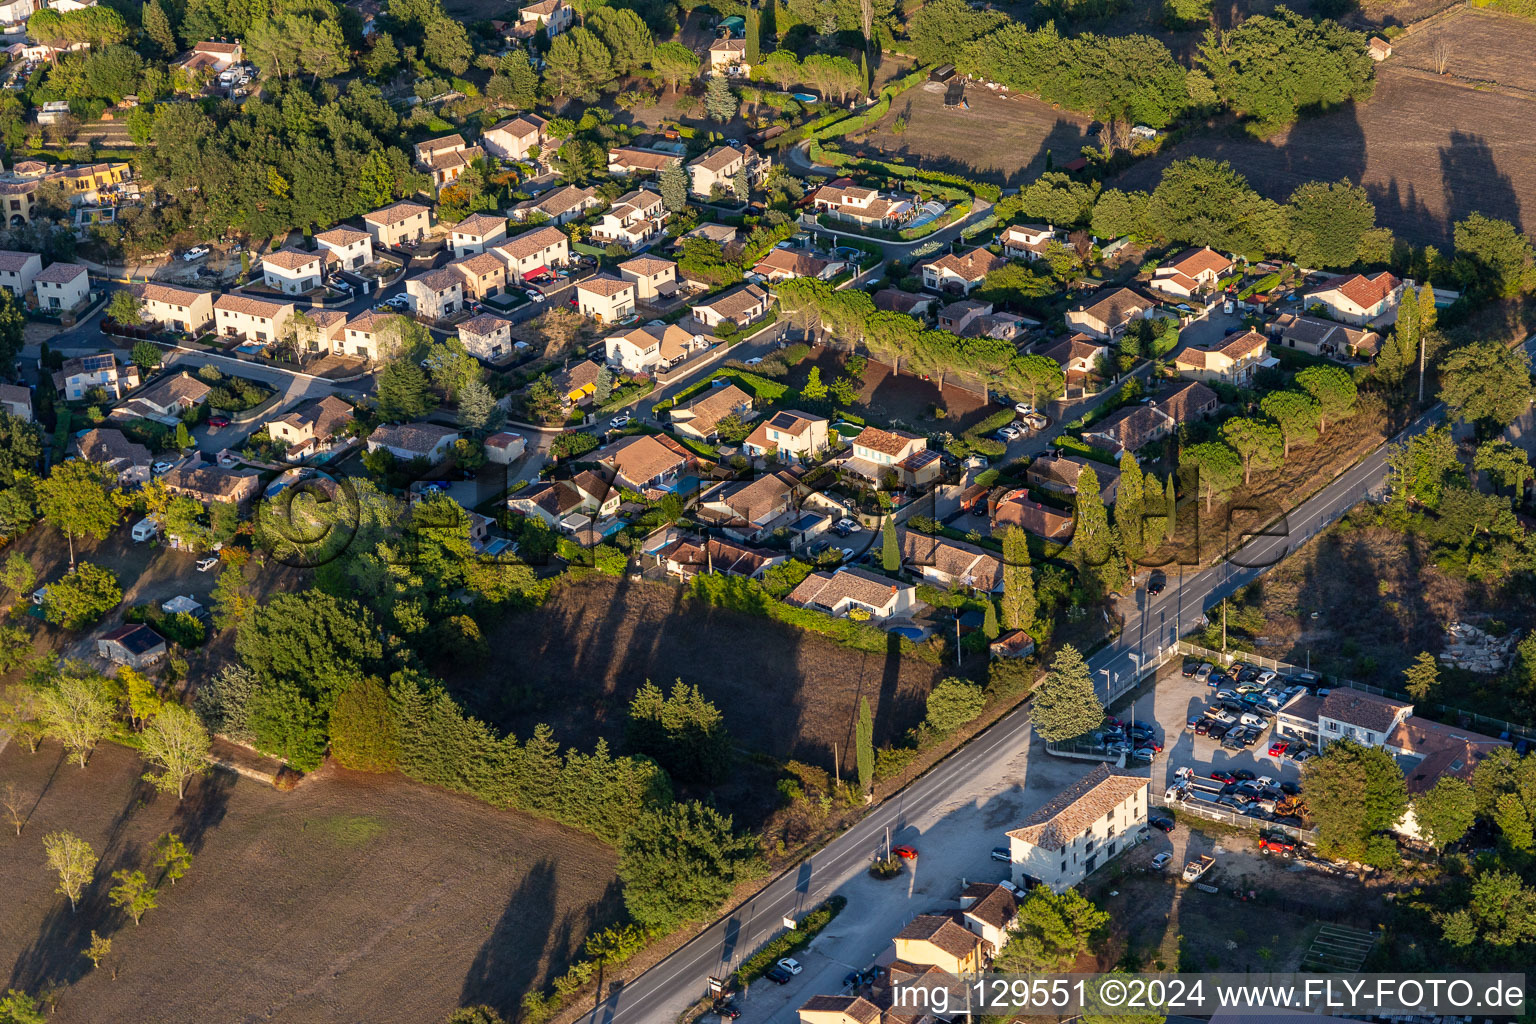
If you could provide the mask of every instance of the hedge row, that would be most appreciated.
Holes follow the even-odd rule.
[[[796,927],[773,939],[755,954],[743,962],[732,977],[737,989],[744,989],[761,976],[779,960],[790,955],[808,945],[837,915],[846,905],[845,897],[834,895],[797,923]]]

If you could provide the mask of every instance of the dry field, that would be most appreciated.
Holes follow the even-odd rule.
[[[1014,186],[1032,179],[1044,170],[1047,150],[1058,165],[1080,156],[1090,118],[1056,108],[1031,97],[998,95],[984,88],[970,87],[965,91],[971,109],[945,110],[942,87],[924,84],[898,97],[887,116],[866,135],[846,142],[843,150],[899,159],[929,169],[944,170]],[[898,116],[907,118],[907,129],[898,136],[892,129]]]
[[[1440,60],[1444,60],[1444,74],[1472,82],[1496,83],[1515,89],[1536,91],[1536,66],[1530,57],[1536,50],[1536,22],[1492,10],[1466,8],[1448,14],[1431,25],[1395,40],[1390,66],[1401,66],[1436,74],[1442,74]]]
[[[1268,140],[1256,140],[1238,133],[1193,137],[1142,163],[1107,184],[1124,189],[1152,189],[1170,161],[1197,155],[1231,162],[1262,193],[1283,202],[1298,185],[1313,180],[1348,180],[1363,184],[1376,204],[1379,222],[1416,244],[1448,245],[1453,223],[1475,211],[1520,223],[1522,211],[1536,201],[1536,140],[1529,128],[1536,106],[1531,100],[1423,77],[1421,73],[1392,68],[1390,62],[1380,69],[1374,98],[1366,104],[1345,106],[1329,114],[1303,119],[1287,131]]]
[[[836,743],[847,771],[859,697],[868,697],[875,719],[876,745],[898,739],[924,716],[927,692],[945,674],[935,665],[898,655],[862,653],[774,620],[686,603],[680,590],[666,585],[593,577],[560,586],[544,607],[509,617],[486,635],[492,651],[518,651],[516,674],[499,661],[481,671],[460,672],[448,678],[457,695],[475,714],[524,738],[541,722],[551,725],[558,741],[588,750],[600,736],[621,747],[628,701],[647,678],[666,689],[678,678],[695,685],[723,711],[725,723],[740,746],[777,760],[795,758],[830,769]],[[776,802],[771,780],[742,777],[724,797],[743,824],[752,824]]]
[[[5,892],[5,913],[0,915],[0,961],[13,965],[0,988],[57,989],[58,1020],[77,1024],[151,1020],[165,1024],[254,1021],[300,1024],[343,1021],[412,1024],[438,1021],[463,1002],[488,1002],[510,1017],[523,993],[565,964],[589,929],[619,916],[614,851],[595,839],[546,822],[393,777],[375,777],[329,769],[287,794],[221,771],[199,782],[181,806],[139,781],[143,766],[131,750],[103,744],[84,771],[64,762],[52,743],[31,757],[14,745],[0,756],[0,777],[37,800],[21,837],[0,833],[0,892]],[[171,828],[179,831],[196,854],[189,876],[163,888],[159,905],[136,926],[106,901],[112,870],[145,866],[149,844]],[[66,828],[90,842],[101,858],[95,883],[73,915],[44,860],[42,836]],[[111,956],[98,972],[81,955],[93,930],[114,940]]]
[[[970,388],[951,381],[926,380],[914,374],[896,371],[889,365],[870,359],[862,379],[863,386],[853,411],[866,418],[921,432],[946,430],[958,433],[998,411],[999,407],[989,402],[980,383]],[[791,370],[786,381],[796,388],[803,387],[812,367],[820,368],[823,383],[829,383],[842,374],[843,356],[828,348],[816,348],[812,357]],[[933,411],[943,408],[943,418],[935,418]]]

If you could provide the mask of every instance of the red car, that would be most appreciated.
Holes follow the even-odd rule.
[[[231,422],[230,417],[223,415],[211,415],[208,422],[211,427],[221,428],[229,426]]]
[[[1236,777],[1231,773],[1220,769],[1211,771],[1210,777],[1215,780],[1225,783],[1232,783],[1236,781]]]
[[[1274,741],[1269,748],[1269,754],[1272,756],[1283,756],[1289,748],[1289,743],[1286,741]]]
[[[916,849],[906,845],[900,845],[892,848],[891,851],[893,855],[906,859],[917,859],[918,855]]]
[[[1141,741],[1136,744],[1136,749],[1151,749],[1157,753],[1163,752],[1163,744],[1151,739]]]

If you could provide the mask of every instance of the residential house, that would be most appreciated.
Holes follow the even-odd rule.
[[[449,269],[459,274],[462,280],[464,299],[471,301],[479,301],[503,293],[507,287],[507,265],[501,258],[492,252],[480,252],[456,259],[448,263],[445,269]]]
[[[1133,845],[1146,827],[1149,779],[1113,771],[1101,763],[1029,816],[1021,826],[1007,832],[1013,881],[1016,886],[1040,883],[1059,893],[1085,879],[1090,873]]]
[[[511,212],[512,219],[523,222],[536,215],[541,215],[556,225],[562,225],[581,216],[585,211],[600,204],[595,189],[568,185],[536,198],[527,200],[514,206]]]
[[[570,528],[579,515],[582,525],[609,516],[617,512],[622,502],[621,494],[599,473],[585,471],[570,479],[553,480],[534,484],[508,499],[508,509],[541,520],[552,529]]]
[[[509,283],[516,283],[529,278],[540,276],[548,269],[566,263],[569,258],[569,240],[566,234],[552,225],[545,225],[512,237],[491,250],[506,261]]]
[[[744,76],[750,74],[750,66],[746,61],[746,39],[730,38],[721,38],[713,41],[708,50],[707,72],[712,73],[721,73]]]
[[[1109,286],[1095,293],[1094,301],[1066,313],[1065,318],[1069,327],[1092,338],[1111,341],[1121,335],[1132,320],[1143,316],[1155,307],[1155,303],[1130,288]]]
[[[1378,62],[1384,61],[1392,55],[1393,49],[1389,41],[1379,36],[1372,36],[1368,44],[1368,54],[1373,61]]]
[[[102,635],[97,641],[97,652],[99,656],[116,664],[135,669],[143,669],[151,666],[167,655],[168,649],[165,639],[145,624],[125,624]]]
[[[1091,335],[1078,333],[1043,350],[1039,353],[1061,365],[1066,375],[1068,387],[1080,387],[1086,384],[1086,376],[1097,371],[1100,359],[1108,359],[1111,353],[1111,347]]]
[[[482,134],[481,143],[486,152],[499,159],[521,161],[529,159],[535,147],[542,148],[547,141],[547,120],[529,112],[499,123]]]
[[[811,608],[833,615],[882,620],[911,615],[918,603],[914,586],[860,569],[844,566],[833,572],[816,572],[808,576],[787,596],[786,601],[792,605]]]
[[[460,310],[464,303],[464,278],[456,269],[445,266],[424,272],[406,281],[405,292],[410,309],[418,318],[437,320],[445,319]]]
[[[65,361],[61,369],[52,374],[54,385],[60,397],[68,401],[82,400],[92,389],[100,388],[110,401],[119,399],[128,391],[139,386],[140,380],[138,368],[132,364],[119,364],[111,352],[95,355],[72,358]]]
[[[635,297],[638,302],[652,304],[674,297],[677,293],[676,266],[674,262],[655,256],[646,255],[636,257],[619,264],[617,268],[621,277],[632,282],[635,287]]]
[[[1045,505],[1031,498],[1026,488],[1017,488],[1004,493],[991,508],[991,520],[993,532],[999,535],[1007,526],[1017,526],[1028,532],[1047,540],[1060,542],[1069,537],[1072,531],[1073,519],[1071,515],[1057,508]]]
[[[512,352],[511,330],[513,322],[489,313],[478,315],[458,325],[458,338],[471,355],[489,361],[500,360]]]
[[[963,889],[959,895],[961,923],[996,950],[1000,950],[1007,942],[1010,933],[1018,922],[1018,903],[1011,891],[1000,884],[976,882]]]
[[[473,162],[486,156],[481,146],[469,146],[459,134],[427,140],[415,145],[416,167],[431,177],[434,187],[439,189],[456,181]]]
[[[854,185],[851,179],[842,177],[821,186],[810,194],[811,205],[815,210],[831,215],[834,219],[850,222],[860,226],[887,229],[893,229],[912,219],[916,213],[916,208],[910,200],[894,195],[888,198],[880,196],[878,190]]]
[[[579,311],[584,315],[592,317],[600,323],[612,324],[634,313],[636,299],[634,282],[627,279],[605,275],[597,275],[580,282],[575,288]]]
[[[772,284],[793,278],[804,277],[827,281],[849,269],[846,261],[820,258],[802,250],[775,247],[768,252],[752,269],[752,273],[759,275]]]
[[[968,295],[971,290],[982,283],[987,274],[1006,265],[1008,261],[984,248],[977,247],[959,256],[951,252],[921,264],[920,269],[924,287],[936,291],[957,293]]]
[[[910,529],[898,529],[898,545],[904,569],[942,588],[961,587],[987,593],[999,592],[1003,586],[1003,565],[996,556],[970,544],[929,535]]]
[[[83,266],[67,263],[53,263],[36,274],[33,280],[39,308],[46,311],[70,312],[83,306],[89,298],[90,291],[88,270]]]
[[[1218,396],[1201,382],[1191,381],[1175,388],[1166,395],[1147,403],[1122,409],[1082,434],[1085,441],[1108,450],[1117,457],[1125,451],[1135,451],[1174,432],[1181,423],[1191,422],[1213,414],[1219,405]]]
[[[216,334],[225,337],[238,337],[265,344],[276,341],[283,336],[283,328],[296,309],[293,303],[263,299],[241,294],[229,293],[217,297],[213,303]]]
[[[526,450],[526,439],[521,435],[513,432],[501,431],[487,437],[483,442],[488,461],[494,464],[508,465],[520,458]]]
[[[372,235],[366,232],[345,225],[315,234],[315,241],[323,249],[334,254],[340,267],[345,270],[356,271],[372,264],[374,260]]]
[[[1059,456],[1044,455],[1035,459],[1026,470],[1026,481],[1032,487],[1061,494],[1076,495],[1080,476],[1084,470],[1091,469],[1097,479],[1100,497],[1105,505],[1114,504],[1117,499],[1121,473],[1116,467],[1092,462],[1082,457],[1073,455]]]
[[[1034,639],[1023,630],[1012,630],[1002,634],[994,641],[989,644],[989,651],[992,657],[1007,659],[1025,658],[1034,653],[1037,648]]]
[[[639,147],[613,147],[608,150],[608,169],[610,175],[648,177],[658,176],[667,165],[681,160],[679,154],[671,151]]]
[[[994,308],[991,302],[964,299],[946,304],[938,310],[937,319],[939,329],[960,335],[978,318],[991,315]]]
[[[708,441],[714,438],[721,421],[732,415],[745,422],[754,416],[752,397],[733,383],[722,387],[712,388],[686,406],[674,407],[669,413],[675,432],[700,440]]]
[[[1317,714],[1318,749],[1325,751],[1329,743],[1341,739],[1350,739],[1367,746],[1381,746],[1389,734],[1413,714],[1413,704],[1359,690],[1336,686],[1322,701]]]
[[[767,315],[772,301],[768,291],[755,284],[745,284],[692,307],[691,311],[695,319],[713,331],[728,320],[736,324],[738,328],[744,328]]]
[[[135,394],[123,405],[112,411],[114,417],[144,418],[170,426],[180,423],[184,414],[205,403],[212,390],[210,386],[186,372],[170,373],[144,390]]]
[[[397,314],[366,311],[346,322],[343,334],[343,341],[339,349],[333,347],[333,352],[377,361],[380,357],[380,343],[390,336],[398,337]]]
[[[79,436],[74,442],[74,450],[83,460],[104,466],[115,474],[119,486],[130,487],[149,481],[151,475],[152,455],[146,446],[129,440],[120,430],[111,428],[94,428]]]
[[[454,225],[451,230],[450,242],[455,258],[461,258],[468,255],[481,253],[501,243],[507,236],[507,222],[505,217],[482,213],[475,213]]]
[[[562,0],[539,0],[520,9],[518,13],[519,24],[537,29],[542,28],[551,40],[571,28],[574,18],[574,9]]]
[[[1410,716],[1395,727],[1381,744],[1394,758],[1403,770],[1405,783],[1410,799],[1416,799],[1435,786],[1441,778],[1449,776],[1470,783],[1477,765],[1500,749],[1511,747],[1510,741],[1475,733],[1456,725],[1438,722],[1417,716]],[[1411,805],[1394,830],[1412,838],[1425,839],[1415,818]]]
[[[420,422],[400,424],[384,424],[376,428],[367,439],[368,450],[372,453],[384,448],[403,462],[421,459],[434,465],[444,460],[461,434],[457,430],[442,425]]]
[[[302,295],[320,289],[323,285],[325,260],[329,250],[306,252],[290,248],[283,248],[261,257],[263,280],[266,286],[286,295]]]
[[[680,537],[651,553],[658,565],[664,565],[667,574],[686,581],[699,574],[714,573],[759,579],[767,569],[785,562],[788,556],[781,552],[754,548],[715,538],[700,539]]]
[[[887,287],[876,292],[873,297],[874,305],[878,310],[902,313],[920,319],[925,319],[937,300],[930,295],[907,292]]]
[[[711,492],[702,496],[696,514],[702,522],[723,529],[727,536],[748,543],[762,541],[771,534],[778,521],[792,509],[796,480],[786,473],[768,473],[745,484],[723,484]]]
[[[1326,358],[1373,358],[1379,349],[1382,336],[1376,331],[1358,328],[1321,318],[1287,313],[1279,316],[1267,326],[1279,346]]]
[[[0,384],[0,412],[30,422],[34,420],[31,389],[24,385]]]
[[[190,496],[206,506],[218,502],[244,506],[256,497],[261,491],[260,473],[255,470],[237,470],[193,460],[176,467],[160,478],[169,494]]]
[[[762,172],[760,158],[750,146],[721,145],[713,148],[686,164],[690,177],[690,189],[693,194],[705,198],[711,197],[717,187],[727,193],[733,193],[735,175],[746,169],[749,186],[760,179]],[[747,196],[735,196],[738,201],[745,201]]]
[[[1248,384],[1259,367],[1267,359],[1267,337],[1258,331],[1250,330],[1205,343],[1183,346],[1173,357],[1174,367],[1182,376],[1203,381],[1220,381],[1240,386]]]
[[[617,244],[631,251],[650,244],[664,233],[667,214],[661,196],[647,190],[634,190],[620,197],[591,228],[593,243]]]
[[[194,44],[191,54],[191,58],[201,58],[199,65],[220,72],[227,70],[234,65],[244,62],[245,56],[242,44],[238,41],[228,42],[221,40],[208,40]]]
[[[853,439],[851,455],[844,462],[844,469],[877,484],[883,483],[887,475],[893,475],[903,487],[922,487],[937,479],[941,471],[939,453],[928,450],[926,438],[901,431],[866,427]]]
[[[375,247],[397,247],[409,242],[418,242],[425,239],[431,227],[431,216],[429,208],[413,202],[403,200],[384,208],[363,215],[363,221]]]
[[[937,967],[947,973],[967,977],[979,974],[995,952],[994,946],[947,914],[921,914],[911,920],[893,939],[897,959],[908,964]]]
[[[1373,276],[1358,274],[1337,276],[1304,295],[1303,305],[1308,310],[1320,305],[1333,319],[1357,326],[1383,327],[1395,323],[1397,309],[1405,283],[1389,272],[1382,271]]]
[[[212,325],[214,318],[213,305],[215,294],[151,282],[129,288],[141,301],[141,317],[146,321],[155,323],[170,330],[197,335]]]
[[[335,394],[304,400],[287,413],[267,420],[265,426],[270,437],[289,446],[289,454],[306,453],[334,439],[354,418],[354,408]]]
[[[669,436],[641,434],[622,438],[598,450],[592,458],[613,474],[616,485],[653,497],[672,492],[686,479],[685,474],[694,467],[696,459],[691,452]]]
[[[683,241],[689,238],[702,238],[720,245],[723,251],[739,244],[741,233],[740,229],[731,225],[712,223],[705,223],[683,234],[672,243],[673,248],[681,248]]]
[[[584,359],[555,373],[552,379],[553,386],[566,404],[590,404],[596,389],[596,382],[602,371],[601,366],[589,359]]]
[[[1036,259],[1044,256],[1051,242],[1056,241],[1053,225],[1022,224],[1009,226],[1001,235],[1000,240],[1005,256],[1011,259]]]
[[[746,439],[743,445],[744,452],[750,456],[773,456],[783,459],[809,459],[824,450],[829,445],[829,424],[827,418],[796,410],[782,410],[763,420]]]
[[[813,996],[798,1008],[799,1024],[880,1024],[884,1017],[884,1012],[879,1005],[859,995],[835,995],[819,994]]]
[[[1191,298],[1199,294],[1213,291],[1221,278],[1231,272],[1234,266],[1233,261],[1207,246],[1199,249],[1190,249],[1161,264],[1155,271],[1151,287],[1167,294],[1182,298]]]
[[[43,269],[42,257],[35,253],[0,250],[0,287],[7,289],[18,303],[24,300],[27,294],[33,291],[33,283],[36,277]]]
[[[653,373],[667,369],[685,360],[691,351],[706,347],[708,343],[700,337],[692,334],[675,324],[635,326],[623,334],[613,335],[605,339],[606,361],[632,373]]]

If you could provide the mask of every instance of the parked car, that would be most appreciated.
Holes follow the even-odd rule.
[[[1152,826],[1166,833],[1172,832],[1175,826],[1175,821],[1171,818],[1159,816],[1149,816],[1148,822]]]
[[[1260,728],[1266,724],[1264,719],[1255,714],[1246,713],[1241,716],[1239,720],[1242,725]]]
[[[784,958],[777,961],[777,966],[785,970],[792,975],[797,975],[803,972],[804,967],[792,958]]]
[[[891,848],[891,853],[895,856],[905,859],[917,859],[918,853],[914,848],[908,845],[899,845]]]
[[[218,566],[220,559],[216,556],[207,556],[198,560],[195,564],[197,572],[207,572]]]
[[[170,471],[174,466],[173,462],[163,460],[154,463],[152,467],[152,472],[156,475],[164,474]]]
[[[1146,588],[1147,595],[1154,596],[1162,593],[1166,589],[1167,581],[1166,574],[1160,571],[1153,571],[1149,578]]]
[[[1224,738],[1226,734],[1230,729],[1230,725],[1218,722],[1210,726],[1207,734],[1210,739],[1219,741]]]
[[[1019,402],[1014,407],[1015,412],[1022,416],[1026,416],[1035,413],[1033,405],[1027,402]]]
[[[1172,857],[1170,852],[1164,851],[1155,856],[1151,863],[1152,870],[1163,870]]]
[[[1202,718],[1195,724],[1194,731],[1196,735],[1207,735],[1211,727],[1211,722],[1207,719]]]
[[[786,971],[776,965],[765,972],[764,977],[769,980],[781,985],[787,984],[792,980],[792,976]]]
[[[226,427],[231,424],[231,420],[227,415],[219,414],[215,414],[209,417],[208,421],[209,427],[220,428]]]
[[[1204,683],[1208,682],[1214,672],[1214,668],[1208,663],[1202,663],[1193,676],[1200,682]]]
[[[192,262],[207,257],[211,251],[208,246],[197,246],[188,250],[182,254],[181,259],[187,262]]]
[[[1284,755],[1289,747],[1288,741],[1278,740],[1271,743],[1268,751],[1269,755],[1279,757]]]
[[[711,1009],[723,1019],[730,1020],[735,1020],[742,1014],[739,1008],[734,1002],[728,1001],[716,1001]]]
[[[630,416],[626,413],[615,417],[610,420],[610,427],[615,429],[627,426],[630,421]]]
[[[849,534],[861,532],[862,526],[854,519],[845,517],[837,522],[837,528],[845,531]]]
[[[1220,769],[1216,769],[1209,772],[1209,778],[1226,783],[1236,782],[1237,778],[1233,773]]]
[[[1002,862],[1011,862],[1011,853],[1009,847],[1003,846],[1001,847],[995,847],[991,850],[990,855],[991,859]]]
[[[1183,662],[1182,671],[1182,676],[1186,678],[1193,678],[1199,670],[1202,664],[1198,659],[1187,659]]]

